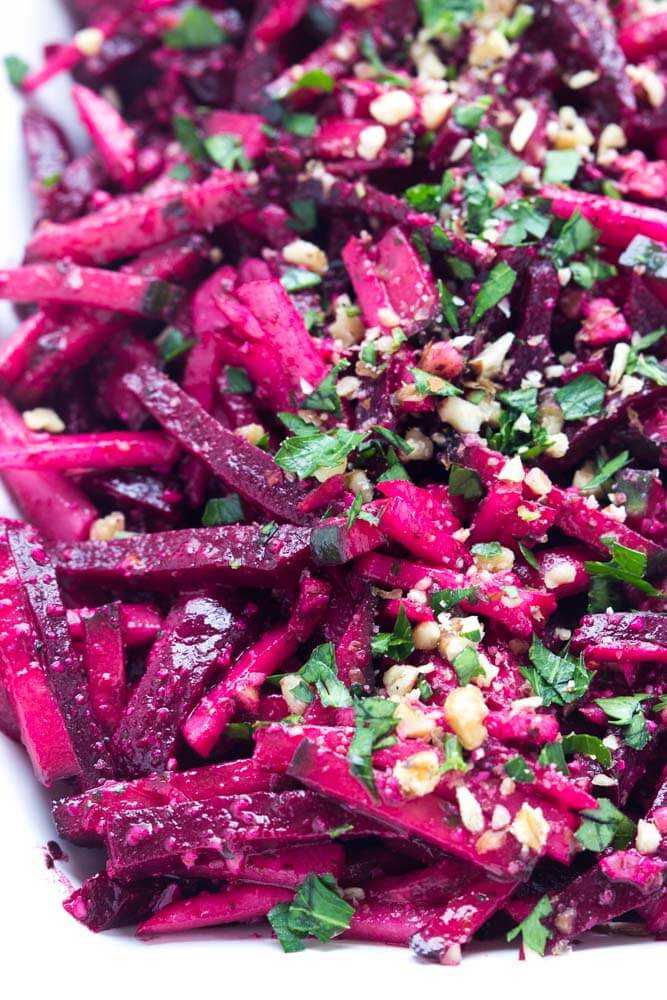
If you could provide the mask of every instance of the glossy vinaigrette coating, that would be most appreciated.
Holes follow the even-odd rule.
[[[62,839],[106,850],[106,867],[75,891],[64,907],[94,931],[137,924],[140,936],[267,919],[286,953],[338,936],[408,946],[420,958],[456,965],[473,937],[515,940],[538,953],[561,953],[591,930],[667,936],[667,360],[667,13],[649,0],[262,0],[238,5],[167,0],[71,0],[77,30],[29,67],[18,53],[4,60],[12,83],[28,97],[58,73],[72,74],[71,98],[91,144],[76,157],[61,127],[28,102],[23,125],[37,220],[21,266],[0,270],[0,296],[16,303],[17,327],[0,346],[0,473],[23,519],[0,522],[0,728],[24,746],[40,783],[57,791],[53,822]]]

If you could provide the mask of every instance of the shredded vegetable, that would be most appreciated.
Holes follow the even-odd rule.
[[[135,924],[141,937],[261,920],[286,953],[348,938],[402,945],[422,959],[457,965],[470,941],[499,937],[541,954],[558,954],[595,928],[667,935],[667,139],[667,16],[630,1],[558,0],[536,3],[264,0],[242,5],[174,0],[70,0],[78,29],[29,67],[18,53],[5,60],[11,84],[28,96],[57,74],[72,74],[71,98],[91,145],[77,156],[60,125],[31,105],[23,128],[37,217],[22,266],[0,269],[0,297],[15,303],[20,320],[0,348],[0,472],[21,517],[0,522],[0,730],[23,746],[42,786],[70,781],[52,812],[59,835],[77,846],[103,848],[107,865],[72,893],[64,908],[94,932]]]

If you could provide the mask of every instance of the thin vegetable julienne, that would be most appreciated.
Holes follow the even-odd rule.
[[[81,29],[29,66],[19,51],[4,60],[11,83],[25,92],[76,66],[72,97],[91,144],[75,154],[57,122],[31,107],[23,128],[38,221],[22,264],[0,272],[0,293],[20,305],[23,320],[0,352],[0,472],[25,520],[0,523],[0,729],[22,743],[42,784],[69,778],[53,811],[60,837],[105,851],[105,868],[73,893],[65,908],[94,931],[140,923],[140,936],[233,922],[265,921],[288,953],[332,939],[396,943],[443,965],[460,961],[471,940],[499,936],[546,954],[621,916],[655,935],[665,930],[664,730],[667,723],[667,619],[662,604],[667,556],[665,316],[667,224],[659,100],[661,16],[583,0],[519,6],[492,26],[477,0],[387,0],[364,9],[259,0],[242,20],[220,5],[121,0],[99,22],[95,0],[69,0]],[[435,80],[445,38],[456,81]],[[543,68],[555,60],[567,69],[558,88]]]

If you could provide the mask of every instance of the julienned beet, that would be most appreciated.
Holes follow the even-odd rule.
[[[658,939],[667,935],[667,615],[664,589],[667,570],[667,211],[667,14],[643,13],[640,2],[443,0],[197,5],[169,0],[72,0],[80,29],[31,68],[17,55],[5,60],[12,83],[29,96],[60,72],[73,73],[72,99],[92,144],[76,158],[62,129],[31,103],[23,127],[38,219],[21,266],[0,271],[0,295],[19,304],[22,321],[0,347],[0,472],[23,519],[0,523],[0,727],[24,746],[40,783],[58,789],[54,826],[67,842],[106,847],[107,868],[82,884],[64,907],[94,932],[134,923],[142,936],[267,918],[286,953],[338,936],[409,946],[418,957],[454,965],[477,932],[552,954],[618,920]]]

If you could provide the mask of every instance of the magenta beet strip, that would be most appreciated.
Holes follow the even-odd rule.
[[[137,925],[140,938],[234,925],[271,928],[275,940],[252,946],[292,952],[335,940],[401,946],[404,954],[448,966],[500,942],[544,955],[591,947],[599,931],[662,940],[667,934],[667,122],[667,15],[633,2],[558,0],[528,6],[393,0],[326,2],[260,0],[242,5],[145,0],[66,0],[73,30],[29,66],[18,51],[4,59],[10,83],[28,99],[21,124],[35,225],[0,273],[0,294],[18,317],[0,345],[0,476],[19,519],[0,522],[0,731],[56,795],[52,820],[59,838],[91,853],[93,873],[65,901],[66,912],[94,932]],[[83,148],[41,104],[41,87],[58,75],[82,128]],[[54,847],[49,863],[70,871]]]

